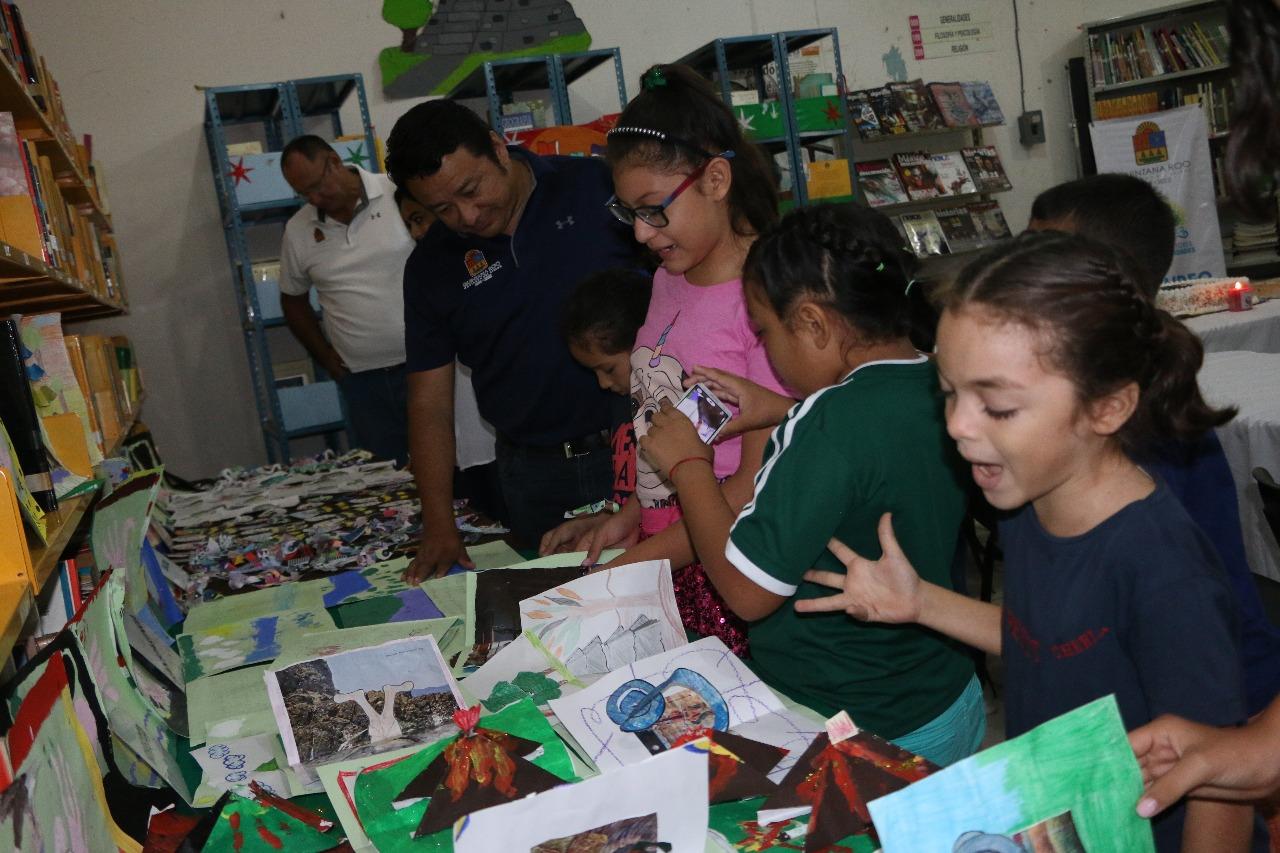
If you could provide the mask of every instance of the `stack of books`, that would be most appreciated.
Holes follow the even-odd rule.
[[[1232,230],[1231,243],[1231,252],[1237,255],[1253,252],[1275,250],[1280,242],[1276,219],[1260,222],[1237,222]]]
[[[56,269],[62,270],[100,296],[113,300],[120,300],[118,254],[114,237],[67,199],[59,189],[52,161],[37,148],[36,142],[18,129],[12,112],[0,112],[0,240]]]

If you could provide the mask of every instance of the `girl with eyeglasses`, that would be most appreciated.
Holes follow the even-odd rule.
[[[707,81],[683,65],[657,65],[643,74],[641,93],[630,102],[607,139],[616,195],[607,205],[609,212],[634,228],[634,237],[654,254],[660,266],[654,277],[650,307],[631,356],[630,390],[637,438],[646,434],[651,419],[664,402],[674,404],[685,394],[686,381],[699,364],[722,368],[780,392],[782,388],[750,324],[741,282],[743,262],[754,239],[778,217],[775,184],[763,155],[744,140],[735,118]],[[747,651],[745,624],[726,607],[703,571],[682,519],[680,500],[670,481],[643,457],[638,458],[635,500],[577,544],[593,563],[604,547],[632,545],[612,565],[666,558],[672,562],[677,601],[686,628],[700,635],[717,635],[739,655]],[[712,466],[727,502],[737,510],[747,502],[769,432],[760,429],[734,435],[732,419],[715,442]]]

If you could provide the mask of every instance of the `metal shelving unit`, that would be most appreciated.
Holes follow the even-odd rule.
[[[376,148],[362,75],[343,74],[265,83],[206,88],[204,128],[241,321],[256,408],[270,462],[289,462],[291,440],[320,434],[334,448],[349,425],[335,382],[328,379],[299,387],[278,389],[275,384],[268,330],[283,324],[264,319],[252,271],[253,264],[248,233],[251,229],[283,225],[303,204],[296,196],[241,204],[232,177],[233,170],[227,150],[227,128],[246,125],[263,137],[268,152],[278,152],[291,139],[305,132],[304,121],[328,117],[334,138],[343,135],[341,109],[353,94],[357,97],[362,129],[370,153]],[[377,169],[376,158],[370,158],[370,169]]]
[[[857,197],[856,177],[852,170],[853,158],[853,129],[844,100],[846,92],[837,29],[825,28],[722,38],[707,43],[676,61],[710,78],[719,85],[724,102],[732,107],[731,71],[748,68],[753,71],[760,103],[766,101],[765,68],[771,64],[775,66],[778,86],[777,100],[782,120],[782,135],[751,138],[773,154],[785,152],[792,179],[792,198],[783,206],[808,204],[807,165],[814,147],[826,144],[836,156],[846,159],[850,167],[850,184]],[[831,38],[837,95],[830,98],[840,116],[836,126],[828,129],[803,130],[797,114],[797,100],[791,69],[791,56],[804,47]]]
[[[615,76],[620,108],[625,107],[627,99],[620,52],[616,47],[584,51],[541,55],[486,61],[455,86],[445,97],[458,101],[484,99],[489,122],[495,128],[501,127],[502,107],[504,99],[509,102],[516,92],[547,92],[556,125],[573,125],[569,93],[570,86],[596,68],[612,62]]]

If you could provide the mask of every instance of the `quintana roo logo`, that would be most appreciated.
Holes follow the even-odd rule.
[[[473,249],[466,252],[464,256],[464,263],[467,270],[468,276],[473,277],[485,270],[489,265],[483,252],[477,249]]]
[[[1164,162],[1168,161],[1168,152],[1165,132],[1155,121],[1144,121],[1138,124],[1132,139],[1136,164],[1141,166]]]

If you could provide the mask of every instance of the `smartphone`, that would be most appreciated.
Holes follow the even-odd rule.
[[[690,389],[676,405],[677,409],[692,421],[701,439],[706,443],[710,444],[732,417],[731,413],[717,397],[703,383],[698,383]]]

